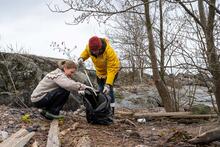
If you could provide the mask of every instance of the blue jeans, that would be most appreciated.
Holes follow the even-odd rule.
[[[105,85],[106,79],[100,78],[97,77],[97,81],[99,93],[100,91],[102,94]],[[110,90],[109,95],[111,98],[111,103],[115,103],[115,99],[113,87],[114,86],[110,85]],[[114,79],[115,82],[116,79],[118,74],[117,73]]]

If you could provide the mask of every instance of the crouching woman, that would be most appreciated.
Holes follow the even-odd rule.
[[[76,64],[72,61],[66,60],[67,61],[62,61],[58,63],[59,68],[47,74],[39,83],[33,92],[31,96],[31,100],[35,107],[43,109],[42,110],[41,115],[48,119],[58,119],[62,117],[59,113],[63,106],[66,102],[68,99],[70,92],[77,91],[81,91],[86,89],[87,88],[91,88],[79,82],[75,82],[75,81],[71,79],[77,68]]]

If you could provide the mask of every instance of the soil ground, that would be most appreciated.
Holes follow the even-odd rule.
[[[219,125],[215,119],[207,120],[171,120],[163,118],[156,120],[151,120],[141,123],[137,122],[137,120],[130,118],[117,117],[117,111],[129,111],[131,110],[119,108],[121,109],[117,109],[114,124],[107,126],[98,125],[94,125],[88,124],[84,116],[78,115],[74,115],[73,112],[63,112],[65,116],[64,120],[59,121],[60,132],[63,132],[63,134],[60,133],[61,145],[63,147],[74,147],[79,141],[83,136],[91,141],[91,145],[95,147],[133,147],[137,146],[148,147],[158,146],[177,147],[194,147],[197,145],[192,145],[186,142],[191,138],[196,136],[207,130],[214,128]],[[26,146],[30,147],[32,143],[36,140],[39,144],[40,147],[45,147],[46,145],[47,137],[51,121],[45,119],[41,117],[37,109],[33,108],[29,109],[25,109],[13,108],[2,105],[0,107],[0,130],[8,132],[9,136],[13,133],[17,131],[21,128],[31,128],[37,130],[35,135]],[[206,145],[199,145],[202,146],[218,146],[219,141],[214,143]],[[71,129],[75,123],[79,123],[75,130],[71,130]],[[150,111],[148,110],[135,110],[138,111]]]

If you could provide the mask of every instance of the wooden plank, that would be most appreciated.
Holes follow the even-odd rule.
[[[190,112],[164,112],[162,113],[136,113],[132,116],[135,118],[159,118],[163,117],[176,118],[186,118],[184,119],[190,118],[201,119],[216,118],[217,116],[217,114],[213,114],[195,115]]]
[[[181,116],[193,114],[189,112],[165,112],[161,113],[157,112],[159,113],[134,113],[133,117],[137,118],[150,117],[166,117],[177,116]]]
[[[53,120],[50,125],[50,128],[48,136],[47,143],[46,147],[60,147],[60,141],[58,135],[59,133],[58,120]]]
[[[35,132],[32,132],[28,134],[27,135],[22,137],[19,139],[14,143],[16,145],[13,147],[23,147],[35,134]]]
[[[127,111],[121,111],[119,110],[115,112],[115,116],[118,118],[123,118],[128,117],[128,118],[132,117],[134,113],[130,111],[129,112]]]
[[[20,129],[20,130],[13,134],[7,139],[0,144],[0,147],[22,147],[34,136],[35,132],[29,132],[25,129]]]

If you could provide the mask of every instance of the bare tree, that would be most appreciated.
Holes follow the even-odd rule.
[[[167,112],[168,111],[175,111],[174,103],[167,88],[161,78],[159,72],[157,60],[155,44],[154,40],[151,20],[149,10],[150,10],[148,0],[143,0],[144,4],[145,12],[145,16],[146,24],[148,35],[149,46],[149,50],[151,61],[153,73],[153,78],[156,86],[158,90],[159,94],[162,99],[162,101]]]
[[[217,34],[219,34],[216,28],[220,27],[216,24],[219,24],[219,19],[215,19],[215,17],[220,17],[217,15],[219,11],[217,7],[215,7],[216,5],[216,0],[205,1],[203,0],[199,0],[196,6],[198,7],[197,9],[192,7],[192,2],[187,3],[187,4],[182,2],[178,0],[179,1],[175,1],[178,2],[181,6],[193,19],[198,26],[197,32],[198,31],[202,30],[201,34],[202,42],[204,43],[201,47],[201,52],[204,53],[204,60],[207,61],[207,68],[211,75],[212,75],[213,83],[215,88],[214,93],[216,100],[216,101],[218,108],[218,112],[220,109],[220,91],[217,89],[220,89],[220,71],[219,50],[219,44],[218,46],[219,38],[216,36],[220,36]]]
[[[147,65],[149,66],[149,61],[148,54],[146,48],[147,48],[146,37],[146,28],[142,19],[142,17],[137,14],[131,13],[123,13],[116,18],[110,22],[108,24],[109,28],[107,32],[106,31],[107,36],[111,39],[114,45],[119,51],[120,58],[122,65],[122,69],[131,69],[132,76],[132,80],[137,82],[141,82],[143,76],[144,70]],[[110,25],[113,23],[115,25]],[[136,80],[139,79],[139,81]]]
[[[147,0],[137,1],[133,1],[131,6],[131,1],[127,0],[123,1],[113,1],[103,0],[105,1],[97,0],[88,1],[82,0],[63,0],[64,3],[67,7],[63,9],[58,7],[57,5],[52,5],[54,6],[53,8],[50,4],[49,7],[53,12],[57,12],[64,13],[70,11],[78,12],[73,16],[75,16],[73,20],[73,24],[77,24],[86,20],[88,20],[91,18],[97,19],[100,22],[104,22],[104,23],[112,16],[124,13],[128,14],[131,13],[142,15],[144,19],[143,21],[145,25],[147,32],[148,43],[150,60],[151,60],[151,65],[153,73],[153,78],[156,86],[161,97],[166,110],[167,111],[175,111],[176,109],[172,98],[169,93],[168,89],[165,84],[163,80],[161,79],[160,72],[158,65],[158,61],[156,51],[156,47],[154,37],[155,37],[153,33],[152,21],[150,17],[150,9],[149,5],[152,3],[157,1],[158,0],[152,1]],[[163,60],[161,64],[163,64],[165,59],[161,59]],[[162,57],[164,53],[162,49]],[[143,9],[136,9],[140,7]],[[164,69],[162,69],[162,72],[164,72]],[[161,46],[163,46],[162,43]]]

